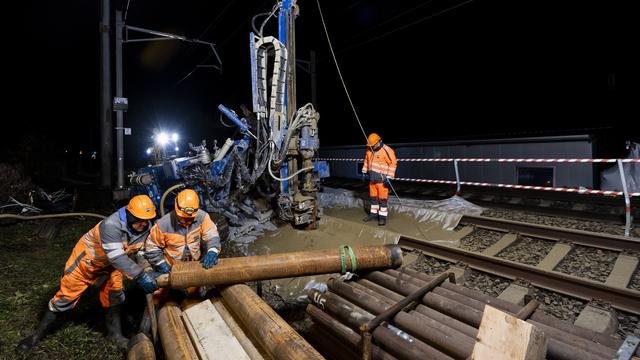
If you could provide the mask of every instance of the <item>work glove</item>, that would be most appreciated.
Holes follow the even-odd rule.
[[[156,266],[156,272],[160,274],[167,274],[171,272],[171,268],[172,268],[170,264],[166,262],[163,262]]]
[[[218,261],[218,256],[217,252],[213,249],[210,249],[205,255],[202,261],[202,264],[205,269],[209,269],[216,265]]]
[[[140,286],[146,294],[150,294],[159,289],[155,279],[150,275],[146,272],[142,272],[136,279],[138,286]]]

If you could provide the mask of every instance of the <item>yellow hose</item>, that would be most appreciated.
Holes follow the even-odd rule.
[[[74,212],[72,213],[50,214],[46,215],[42,215],[26,216],[11,214],[0,214],[0,219],[7,218],[23,220],[32,220],[52,218],[71,217],[76,217],[80,216],[89,217],[96,217],[105,220],[106,216],[94,213]]]
[[[167,189],[163,194],[161,198],[160,205],[159,203],[160,209],[161,217],[165,215],[164,206],[164,202],[166,198],[167,195],[172,191],[178,188],[183,187],[186,185],[179,183],[181,184],[177,184]]]

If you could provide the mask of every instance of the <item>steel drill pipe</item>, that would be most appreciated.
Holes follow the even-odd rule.
[[[198,358],[182,321],[181,316],[182,312],[175,302],[168,302],[158,311],[158,323],[159,333],[166,359],[171,360],[181,360],[190,359],[197,360]]]
[[[477,337],[478,329],[454,318],[428,307],[424,305],[419,305],[413,310],[416,312],[440,323],[445,324],[453,329],[458,331],[474,339]]]
[[[220,288],[225,305],[237,316],[248,330],[252,337],[272,358],[279,359],[325,359],[310,345],[266,303],[246,285],[240,284]]]
[[[584,360],[611,360],[606,358],[605,358],[586,350],[571,346],[567,344],[561,342],[553,338],[548,338],[546,358],[552,360],[577,360],[575,359]]]
[[[335,360],[359,360],[363,357],[356,352],[357,347],[349,345],[343,340],[337,337],[324,328],[316,324],[310,328],[308,338],[309,341],[325,358]]]
[[[463,304],[453,299],[447,298],[432,292],[427,294],[422,298],[421,302],[426,305],[436,310],[477,328],[479,326],[482,316],[482,312],[476,309]],[[375,271],[366,275],[365,278],[380,285],[406,296],[417,290],[417,286],[379,271]],[[467,298],[463,295],[459,296],[462,299]]]
[[[371,290],[372,290],[378,294],[382,295],[386,299],[396,302],[401,300],[405,297],[401,295],[388,289],[370,281],[366,279],[361,278],[357,280],[356,279],[356,283]]]
[[[478,291],[467,288],[461,285],[455,284],[449,282],[445,282],[440,286],[448,290],[456,292],[494,307],[507,312],[515,314],[522,309],[522,306],[511,303],[510,302],[486,295]],[[400,270],[385,270],[384,273],[391,274],[396,274],[400,273],[415,277],[426,282],[430,281],[433,277],[423,273],[417,272],[417,271],[405,268],[401,268]]]
[[[154,360],[156,359],[154,347],[152,342],[144,333],[139,333],[129,340],[127,352],[127,360]]]
[[[405,312],[400,312],[392,318],[393,324],[402,330],[406,331],[416,338],[435,348],[456,358],[464,359],[470,355],[474,344],[474,339],[444,324],[438,322],[420,314],[410,315]],[[331,292],[323,293],[311,288],[308,294],[309,299],[323,308],[328,312],[334,315],[352,329],[359,329],[361,325],[369,322],[374,319],[374,314],[382,313],[380,311],[369,312],[365,310],[365,303],[375,301],[370,295],[365,295],[351,299],[346,299],[339,295]],[[348,292],[348,288],[341,286],[339,288]],[[387,309],[392,307],[387,305]]]
[[[587,351],[604,358],[613,359],[616,353],[616,351],[605,346],[583,338],[565,332],[532,320],[527,320],[527,322],[534,325],[544,332],[547,337],[555,339],[559,342],[566,344],[573,347]],[[553,356],[553,352],[549,354]]]
[[[537,322],[577,336],[589,340],[596,342],[613,349],[618,349],[623,341],[611,336],[593,331],[585,328],[579,327],[567,322],[548,315],[539,310],[534,312],[530,319]]]
[[[220,259],[217,265],[210,269],[204,269],[199,262],[179,262],[174,265],[170,274],[158,277],[157,281],[159,286],[181,288],[193,286],[216,285],[227,285],[251,281],[293,277],[309,275],[341,273],[343,266],[339,249],[325,249],[309,251],[293,252],[269,255],[229,258]],[[346,270],[351,271],[382,269],[397,267],[402,264],[402,253],[398,245],[384,245],[378,246],[360,247],[354,248],[356,263],[352,264],[349,256],[344,257]]]
[[[317,307],[309,303],[306,310],[311,317],[313,321],[321,326],[328,332],[347,343],[354,348],[358,348],[361,340],[361,336],[350,328],[341,323]],[[390,360],[397,359],[374,344],[372,347],[372,358],[378,360]]]
[[[412,336],[399,329],[394,331],[382,326],[378,326],[372,333],[374,339],[383,346],[386,350],[399,358],[406,359],[423,358],[426,356],[430,359],[450,359],[450,357],[442,353],[431,346]],[[345,323],[349,327],[356,330],[364,323],[374,318],[374,315],[356,305],[337,295],[330,292],[322,293],[312,288],[308,293],[309,299],[329,313]],[[395,324],[400,327],[400,324]]]

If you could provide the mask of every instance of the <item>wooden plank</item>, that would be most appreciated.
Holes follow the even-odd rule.
[[[198,304],[193,305],[183,312],[183,319],[187,325],[194,346],[198,352],[200,359],[227,359],[250,360],[250,358],[245,351],[217,310],[209,300],[205,300]]]
[[[485,307],[476,342],[471,357],[474,360],[544,360],[546,355],[547,339],[541,330],[530,324],[504,312],[487,305]]]
[[[226,307],[220,298],[210,298],[211,302],[221,316],[224,320],[251,360],[263,360],[266,358],[253,343]]]

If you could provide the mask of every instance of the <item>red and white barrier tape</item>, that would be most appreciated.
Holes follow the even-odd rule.
[[[610,191],[574,188],[560,188],[552,187],[532,186],[522,185],[500,184],[477,182],[460,182],[461,185],[479,186],[490,187],[509,188],[546,191],[565,192],[583,194],[591,194],[611,196],[623,196],[623,191]],[[417,179],[411,178],[396,178],[395,181],[420,182],[425,183],[448,184],[457,184],[457,181],[443,180]],[[640,192],[636,192],[634,193],[629,193],[629,197],[640,196]]]
[[[413,159],[397,159],[397,161],[416,162],[449,162],[453,161],[466,162],[502,162],[509,163],[513,162],[526,163],[615,163],[619,159],[518,159],[508,158],[504,159],[478,158],[415,158]],[[361,158],[316,158],[313,160],[326,161],[365,161]],[[633,159],[620,159],[624,163],[640,163],[640,159],[635,158]]]

